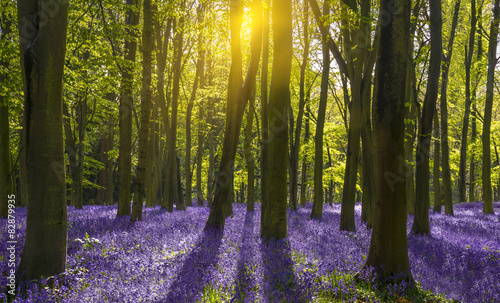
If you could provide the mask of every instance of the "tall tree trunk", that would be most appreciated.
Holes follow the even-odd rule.
[[[168,109],[166,102],[164,83],[164,73],[166,65],[166,62],[169,45],[171,29],[172,29],[172,19],[168,19],[164,33],[162,27],[157,19],[153,19],[156,39],[156,59],[158,67],[157,68],[158,74],[157,81],[158,103],[161,113],[163,119],[163,123],[166,135],[170,137],[170,121],[168,113]],[[168,196],[170,187],[168,175],[168,169],[165,176],[165,182],[163,188],[163,199],[161,205],[161,209],[166,209],[171,213],[173,210],[173,203],[171,208],[170,208]],[[167,163],[168,161],[168,144],[165,144],[165,148],[167,152]]]
[[[269,115],[268,111],[269,107],[268,100],[268,74],[269,52],[270,12],[271,4],[271,0],[265,0],[265,5],[263,23],[262,34],[263,40],[262,66],[260,87],[261,89],[261,126],[262,124],[260,148],[261,166],[261,232],[264,225],[264,219],[266,210],[265,206],[268,200],[269,160],[269,120],[268,122]]]
[[[343,189],[341,213],[340,230],[351,231],[355,231],[354,210],[356,199],[356,188],[360,151],[360,146],[361,132],[363,125],[362,105],[363,99],[363,82],[365,75],[367,52],[370,46],[369,41],[362,43],[358,41],[351,41],[351,33],[347,23],[342,29],[344,41],[344,47],[346,54],[346,58],[351,89],[351,101],[349,107],[350,116],[348,134],[348,141]],[[361,11],[363,16],[357,22],[357,28],[355,31],[356,36],[366,37],[370,36],[363,19],[369,18],[370,12],[370,1],[365,0],[362,3]],[[343,15],[347,17],[347,13]],[[348,21],[343,22],[348,23]]]
[[[301,173],[301,179],[300,200],[300,206],[305,207],[306,200],[307,182],[307,167],[308,169],[307,160],[307,154],[303,154],[303,159]],[[305,122],[304,144],[307,144],[309,140],[310,132],[309,113],[310,109],[308,104],[308,108],[305,114],[306,121]]]
[[[287,234],[287,151],[284,147],[288,145],[287,112],[290,95],[289,89],[291,70],[291,64],[293,52],[292,37],[292,9],[291,0],[274,0],[272,6],[274,49],[271,85],[269,96],[269,125],[272,136],[272,140],[269,143],[269,169],[268,200],[265,206],[265,215],[261,233],[262,237],[267,239],[276,238],[285,238]]]
[[[322,215],[324,195],[323,190],[323,143],[324,127],[328,94],[328,86],[330,67],[330,56],[329,51],[326,45],[326,37],[322,37],[322,48],[323,56],[322,77],[320,95],[317,122],[315,136],[314,186],[314,195],[313,206],[311,214],[311,219],[321,219]],[[323,15],[329,15],[329,6],[325,0],[323,7]]]
[[[3,93],[0,93],[0,195],[1,199],[0,206],[0,217],[4,218],[8,218],[8,201],[7,197],[13,194],[12,189],[12,180],[11,176],[12,172],[11,165],[11,160],[9,143],[10,139],[9,114],[9,104]],[[4,11],[0,13],[0,46],[7,44],[10,35],[12,31],[11,27],[12,25],[10,20],[11,16],[7,16],[7,12]],[[0,75],[0,83],[5,83],[5,81],[10,81],[7,73],[2,72]],[[4,68],[4,70],[8,70],[9,62],[6,61],[0,56],[0,66]]]
[[[470,114],[471,102],[470,79],[471,69],[473,54],[477,19],[476,10],[476,0],[471,0],[471,25],[468,48],[465,45],[465,67],[466,79],[465,88],[466,92],[465,109],[462,132],[460,155],[459,173],[458,180],[459,202],[466,202],[466,167],[467,155],[468,133]]]
[[[372,91],[371,87],[372,77],[372,72],[370,71],[363,80],[361,89],[362,91],[362,119],[363,119],[361,131],[362,145],[362,188],[363,192],[362,199],[362,221],[367,223],[367,228],[371,228],[373,221],[374,185],[374,178],[373,137],[371,123],[371,96]],[[367,18],[361,22],[362,32],[366,37],[371,31],[370,22],[368,22],[369,18]],[[371,8],[370,1],[364,1],[362,8],[362,16],[369,17]],[[365,56],[364,61],[368,63],[368,52],[364,50],[363,55]]]
[[[442,200],[440,178],[440,151],[439,124],[438,113],[436,112],[434,116],[434,127],[433,131],[434,143],[434,151],[433,174],[434,198],[434,204],[433,211],[440,213],[442,206]]]
[[[188,111],[186,115],[186,161],[185,166],[186,188],[186,196],[185,201],[187,206],[192,206],[191,194],[192,172],[190,163],[191,153],[191,114],[194,102],[196,98],[197,89],[198,87],[203,88],[204,84],[204,70],[205,52],[201,33],[198,37],[198,57],[196,65],[196,72],[190,100],[188,104]],[[203,205],[203,197],[201,193],[201,164],[200,159],[202,154],[198,154],[202,151],[201,141],[202,141],[201,133],[199,130],[198,135],[198,152],[196,158],[197,168],[196,195],[197,205]],[[204,3],[200,2],[197,10],[198,18],[198,25],[203,27],[204,19]],[[199,113],[201,116],[201,105]]]
[[[203,133],[202,132],[201,127],[199,127],[198,134],[198,150],[196,158],[196,194],[197,206],[204,206],[204,200],[202,188],[202,168],[204,145]],[[200,103],[199,110],[199,122],[203,121],[203,107]]]
[[[477,99],[477,90],[478,84],[480,80],[480,72],[476,72],[476,78],[472,94],[472,112],[473,112],[471,124],[471,141],[474,146],[477,139],[477,128],[476,117],[478,113],[476,105]],[[469,201],[471,202],[476,201],[476,196],[475,191],[476,187],[475,174],[476,154],[475,149],[472,149],[471,154],[470,166],[469,175]],[[483,57],[482,40],[482,36],[478,34],[477,41],[477,59],[479,63]],[[482,9],[480,9],[478,13],[479,28],[482,28]]]
[[[400,10],[391,9],[393,2],[389,0],[382,0],[380,11],[385,13],[389,12],[388,24],[381,28],[380,45],[376,67],[376,92],[373,113],[373,136],[375,159],[375,202],[373,228],[368,256],[365,267],[373,267],[377,273],[376,278],[380,282],[393,275],[397,275],[401,279],[411,280],[407,247],[406,224],[407,213],[405,202],[405,187],[404,182],[400,182],[399,178],[391,179],[391,177],[399,172],[400,161],[393,161],[404,156],[404,148],[405,76],[406,75],[410,20],[410,1],[399,2]]]
[[[290,169],[289,173],[290,177],[290,209],[297,209],[298,187],[297,181],[298,177],[299,154],[300,146],[300,139],[306,98],[305,97],[305,72],[308,66],[309,48],[309,11],[308,0],[303,0],[303,13],[302,28],[304,43],[304,48],[302,58],[302,62],[300,66],[299,95],[299,105],[294,137],[293,134],[294,129],[292,123],[290,131],[291,135],[290,140]]]
[[[447,89],[450,63],[452,54],[456,28],[457,27],[461,1],[457,0],[455,4],[452,26],[447,47],[447,53],[444,57],[442,64],[441,91],[440,103],[441,113],[441,135],[442,157],[443,190],[444,195],[445,214],[449,215],[453,215],[452,193],[451,184],[451,177],[449,153],[448,132],[448,120],[447,97]]]
[[[138,25],[139,21],[139,0],[127,0],[128,11],[125,22],[127,26],[126,30],[127,36],[125,43],[125,59],[126,63],[123,70],[121,87],[122,91],[119,107],[119,130],[120,134],[119,143],[118,174],[118,203],[117,216],[131,215],[131,161],[132,139],[133,90],[134,74],[134,65],[136,57],[137,43],[137,36],[131,28]]]
[[[213,105],[214,101],[212,97],[210,97],[209,100],[208,118],[209,128],[208,140],[209,158],[208,172],[207,183],[207,194],[208,206],[211,207],[213,199],[213,191],[214,169],[215,164],[214,147],[214,118],[213,119],[214,106]],[[213,77],[209,76],[209,86],[212,86],[212,78]]]
[[[249,67],[246,77],[245,82],[242,81],[242,65],[240,37],[242,8],[239,0],[231,0],[231,15],[230,19],[231,35],[231,69],[229,77],[229,81],[226,126],[224,134],[224,140],[221,159],[215,185],[215,192],[214,199],[208,220],[205,226],[205,229],[215,228],[220,229],[224,228],[225,220],[226,216],[230,214],[231,207],[231,190],[233,183],[232,177],[237,147],[244,111],[247,104],[256,81],[256,77],[259,61],[262,38],[261,20],[262,18],[262,6],[260,0],[254,1],[252,5],[254,11],[252,23],[251,56]]]
[[[144,20],[142,39],[143,43],[142,79],[141,102],[141,121],[139,133],[138,163],[136,169],[136,176],[134,184],[134,193],[131,218],[132,222],[142,220],[143,202],[145,197],[146,185],[150,176],[146,174],[146,168],[148,160],[148,146],[153,134],[150,130],[151,123],[150,119],[153,107],[152,100],[152,62],[153,40],[153,16],[151,4],[151,0],[143,0]]]
[[[176,159],[177,155],[176,136],[177,138],[177,119],[178,103],[180,88],[180,83],[183,48],[183,22],[184,17],[180,17],[176,26],[176,31],[174,39],[174,58],[173,76],[172,99],[172,103],[169,133],[167,137],[167,161],[166,184],[166,189],[167,208],[169,212],[173,212],[173,206],[175,203],[178,210],[185,210],[185,204],[183,200],[178,200],[178,183],[177,178],[178,174],[176,173],[177,165]]]
[[[499,21],[500,23],[500,0],[495,0],[493,11],[493,19],[491,23],[489,44],[488,51],[488,68],[486,94],[484,119],[482,137],[483,147],[482,152],[483,156],[482,159],[483,163],[482,170],[483,198],[484,202],[483,209],[483,214],[493,214],[494,212],[492,201],[491,169],[491,124],[493,100],[494,76],[497,60],[496,56]]]
[[[22,70],[25,82],[24,88],[26,119],[25,123],[26,129],[26,153],[28,192],[27,220],[25,244],[16,276],[21,279],[31,280],[56,275],[65,271],[66,265],[67,230],[67,220],[64,157],[62,99],[63,83],[63,75],[67,26],[68,6],[67,2],[58,2],[58,8],[53,17],[45,19],[43,24],[38,16],[44,16],[43,7],[28,0],[17,1],[20,33],[20,49]],[[33,32],[25,31],[28,26]]]
[[[439,85],[439,76],[442,52],[442,29],[441,0],[430,1],[431,51],[426,94],[424,100],[422,114],[419,127],[419,132],[416,157],[417,161],[416,174],[416,189],[415,216],[412,231],[416,234],[430,234],[429,219],[430,196],[429,195],[429,164],[431,137],[433,117],[435,111]]]
[[[471,202],[476,201],[475,192],[475,151],[473,148],[470,155],[469,172],[469,197],[468,201]],[[471,143],[473,146],[476,141],[477,137],[476,117],[477,109],[475,103],[476,102],[475,93],[473,93],[472,98],[472,107],[471,128]]]

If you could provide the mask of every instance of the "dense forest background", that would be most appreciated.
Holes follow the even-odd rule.
[[[70,1],[64,75],[64,125],[68,199],[75,205],[117,202],[119,190],[117,180],[120,139],[120,116],[132,117],[129,135],[132,141],[130,153],[133,179],[139,155],[138,133],[141,125],[142,47],[143,14],[138,3],[130,3],[140,15],[136,25],[124,21],[129,6],[121,1]],[[176,112],[177,129],[175,141],[183,199],[190,203],[191,198],[211,199],[215,172],[220,160],[226,115],[227,83],[230,67],[229,1],[175,1],[154,4],[152,34],[154,50],[151,78],[152,84],[151,138],[148,148],[147,176],[156,176],[149,192],[159,188],[158,196],[162,194],[166,168],[167,136],[163,115],[173,116],[172,109]],[[498,156],[499,128],[497,106],[493,107],[491,129],[491,160],[487,163],[482,161],[482,140],[487,78],[487,52],[492,11],[492,1],[442,1],[442,23],[443,59],[441,71],[448,69],[446,92],[440,91],[441,99],[447,93],[447,110],[443,112],[443,102],[437,102],[433,136],[429,143],[430,162],[437,168],[430,170],[431,188],[431,201],[442,201],[443,175],[449,174],[453,201],[482,201],[483,187],[481,172],[482,166],[490,166],[494,201],[500,196]],[[314,194],[313,186],[315,146],[320,103],[322,58],[320,33],[311,9],[305,8],[303,1],[293,1],[293,53],[289,111],[286,117],[290,134],[290,167],[297,184],[290,200],[312,201]],[[26,181],[22,157],[23,143],[21,139],[24,104],[19,56],[16,2],[2,1],[2,136],[3,169],[7,160],[10,168],[7,175],[22,205],[26,204]],[[325,190],[325,200],[330,203],[341,202],[345,180],[348,131],[365,120],[352,114],[352,82],[339,69],[337,61],[331,58],[323,131],[322,158],[322,186]],[[413,1],[412,31],[412,52],[411,99],[407,100],[406,141],[408,148],[408,164],[415,167],[416,135],[421,124],[422,108],[428,83],[430,47],[429,9],[427,1]],[[255,96],[243,114],[244,135],[238,144],[234,166],[234,200],[243,203],[249,195],[249,166],[254,167],[255,184],[254,199],[259,201],[261,184],[260,145],[262,139],[260,118],[262,114],[262,74],[258,71]],[[344,61],[354,61],[348,50],[358,47],[372,47],[378,12],[378,1],[368,1],[371,8],[365,16],[338,1],[330,1],[330,11],[320,19],[330,24],[330,38],[336,43]],[[247,66],[250,59],[250,3],[242,2],[244,12],[242,20],[242,66]],[[131,70],[131,111],[120,114],[119,108],[126,68]],[[137,50],[133,64],[124,57],[127,38],[137,43]],[[176,63],[181,66],[176,109],[172,105],[174,85],[173,76]],[[361,200],[363,191],[363,170],[356,168],[356,200]],[[448,156],[440,147],[442,123],[447,123]],[[166,112],[161,112],[161,94],[157,85],[162,82],[165,86]],[[366,38],[359,35],[359,19],[369,28]],[[175,54],[175,35],[182,43],[182,55]],[[458,14],[457,32],[451,32],[455,9]],[[273,51],[272,33],[265,47]],[[496,101],[498,86],[495,79],[494,96]],[[454,33],[455,39],[451,46],[448,41]],[[362,168],[362,155],[357,163]]]
[[[15,193],[17,205],[28,207],[26,247],[20,266],[30,277],[63,270],[65,264],[41,266],[33,256],[38,245],[51,246],[39,251],[66,256],[66,204],[80,209],[85,205],[117,205],[117,217],[130,216],[131,222],[142,221],[143,208],[159,205],[168,212],[206,205],[212,207],[205,227],[224,228],[225,219],[233,214],[232,203],[245,203],[250,212],[258,201],[262,206],[261,235],[265,238],[287,238],[286,209],[297,210],[312,201],[311,219],[322,219],[323,204],[341,203],[340,230],[355,231],[355,201],[362,202],[362,222],[378,230],[371,236],[383,249],[371,249],[367,265],[384,265],[390,274],[409,267],[407,255],[397,253],[388,264],[382,256],[390,250],[389,240],[406,249],[406,214],[414,215],[412,233],[429,235],[429,208],[453,216],[454,202],[483,201],[483,214],[494,214],[492,201],[500,201],[500,127],[496,62],[500,1],[432,1],[311,0],[297,1],[204,1],[98,0],[80,1],[45,0],[35,5],[28,0],[1,0],[0,23],[0,197]],[[38,228],[48,225],[56,231],[44,240]],[[396,231],[381,223],[394,216]],[[0,203],[0,215],[7,217],[8,203]]]

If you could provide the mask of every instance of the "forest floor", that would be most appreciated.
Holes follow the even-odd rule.
[[[356,233],[339,231],[340,205],[325,206],[322,221],[310,221],[311,204],[294,212],[288,211],[288,239],[264,243],[260,237],[260,206],[253,212],[246,212],[246,205],[234,204],[234,215],[227,219],[224,233],[202,232],[209,213],[208,207],[191,207],[184,211],[165,212],[158,207],[145,209],[142,222],[130,223],[128,217],[116,218],[116,206],[85,206],[81,211],[68,207],[68,248],[67,271],[57,277],[52,288],[46,287],[47,279],[38,284],[32,284],[24,295],[18,295],[14,302],[288,302],[444,302],[449,301],[470,302],[500,302],[500,202],[494,202],[495,215],[483,215],[481,202],[454,204],[455,217],[430,213],[431,236],[408,236],[410,266],[418,287],[411,289],[404,282],[379,290],[368,282],[356,282],[353,278],[366,259],[371,233],[360,220],[360,204],[356,205]],[[0,226],[0,291],[5,294],[7,270],[7,243],[6,220],[0,219]],[[26,208],[16,210],[18,244],[15,258],[19,262],[25,235]],[[408,217],[408,232],[414,217]]]

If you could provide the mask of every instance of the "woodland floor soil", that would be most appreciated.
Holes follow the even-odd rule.
[[[246,205],[234,204],[234,216],[227,219],[224,234],[202,231],[209,212],[208,207],[191,207],[184,211],[165,212],[158,207],[145,209],[142,222],[130,223],[130,217],[116,218],[116,206],[86,206],[81,210],[68,207],[68,249],[67,272],[57,278],[55,288],[44,287],[45,279],[39,287],[32,285],[24,296],[18,296],[14,302],[283,302],[389,302],[410,302],[412,294],[405,285],[396,285],[382,291],[373,292],[369,284],[363,289],[351,278],[365,262],[371,234],[360,220],[360,204],[356,205],[356,232],[339,232],[340,205],[325,206],[321,222],[310,220],[311,204],[294,212],[288,211],[288,239],[264,243],[260,237],[260,205],[252,212],[246,212]],[[494,202],[495,215],[482,215],[482,202],[454,204],[455,217],[430,212],[431,236],[408,236],[409,256],[413,276],[420,288],[461,302],[499,302],[500,281],[500,202]],[[0,289],[4,294],[7,280],[6,220],[0,220],[0,266],[1,278]],[[26,208],[16,209],[17,223],[16,261],[19,262],[24,242]],[[409,233],[413,218],[409,215],[407,224]]]

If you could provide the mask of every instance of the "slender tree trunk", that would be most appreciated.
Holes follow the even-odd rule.
[[[390,9],[394,3],[390,0],[382,0],[380,11],[385,13],[389,12],[388,24],[381,29],[380,44],[376,67],[376,81],[377,85],[373,113],[373,126],[375,162],[375,202],[373,228],[368,256],[365,267],[374,267],[376,274],[376,279],[381,282],[393,275],[398,275],[398,279],[412,280],[409,265],[407,245],[406,226],[407,212],[405,202],[405,185],[401,178],[390,178],[399,172],[400,161],[393,161],[404,156],[404,146],[405,78],[407,66],[407,52],[409,44],[410,10],[410,2],[399,2],[400,7],[396,14],[394,9]]]
[[[475,192],[475,151],[473,148],[470,155],[469,178],[469,202],[476,201]],[[476,118],[477,109],[475,103],[475,93],[473,93],[472,100],[472,107],[471,130],[471,143],[473,146],[476,141],[477,137]]]
[[[466,92],[465,109],[462,131],[462,136],[460,153],[459,176],[459,182],[458,186],[459,194],[459,202],[466,202],[466,167],[467,155],[468,133],[471,103],[470,80],[471,69],[473,54],[477,19],[476,12],[476,0],[471,0],[471,27],[468,48],[465,49],[465,67],[466,79],[465,88]]]
[[[483,154],[482,161],[483,161],[482,170],[483,198],[484,202],[483,209],[483,214],[493,214],[494,212],[492,201],[491,169],[491,125],[493,101],[494,75],[497,61],[496,52],[500,18],[500,0],[495,0],[493,11],[493,19],[491,23],[489,44],[488,51],[488,68],[486,92],[485,108],[482,138],[483,145],[482,154]]]
[[[65,271],[66,267],[67,225],[66,194],[64,159],[63,118],[62,107],[63,77],[67,26],[68,2],[58,2],[58,8],[53,17],[45,19],[43,25],[37,16],[43,16],[42,6],[38,6],[27,0],[17,1],[20,33],[20,50],[23,76],[25,81],[24,91],[26,118],[25,124],[26,128],[25,132],[28,193],[27,222],[24,248],[16,276],[20,279],[31,280],[56,275]],[[29,26],[33,31],[25,31]]]
[[[155,205],[161,205],[163,200],[162,176],[162,168],[164,161],[163,157],[164,145],[163,140],[161,140],[162,135],[161,134],[161,124],[158,119],[155,124],[155,142],[158,142],[155,146],[155,160],[154,164],[155,168],[154,167],[155,173],[155,183],[154,187],[156,191],[155,198]],[[156,102],[158,102],[158,98],[156,98]]]
[[[214,109],[213,108],[213,98],[209,98],[209,104],[210,108],[208,110],[208,120],[210,127],[208,137],[209,161],[208,170],[207,175],[208,173],[207,182],[207,194],[208,206],[211,207],[213,199],[213,191],[214,169],[215,164],[214,149],[214,134],[213,125],[214,121],[213,116]],[[210,86],[212,85],[210,76],[209,85]]]
[[[456,0],[451,30],[447,47],[447,55],[444,57],[442,65],[441,90],[440,104],[441,112],[441,135],[442,157],[443,190],[444,195],[445,214],[449,215],[453,215],[452,193],[451,182],[451,175],[449,154],[448,131],[448,120],[447,97],[447,89],[450,63],[452,54],[456,28],[457,27],[461,0]]]
[[[436,112],[434,116],[434,128],[433,132],[434,140],[434,152],[433,175],[434,197],[434,204],[433,211],[436,212],[441,213],[442,204],[442,200],[440,178],[440,151],[439,124],[438,113]]]
[[[272,78],[271,79],[271,87],[269,95],[269,125],[272,136],[272,139],[269,144],[269,169],[268,200],[265,206],[265,215],[261,233],[262,237],[267,239],[276,238],[285,238],[287,234],[287,151],[284,147],[288,145],[287,112],[290,95],[289,87],[290,83],[291,68],[291,64],[293,52],[292,37],[292,9],[291,0],[274,0],[272,6],[274,48]]]
[[[127,36],[125,43],[125,62],[121,85],[122,89],[122,93],[119,106],[119,129],[120,133],[118,167],[118,205],[117,216],[131,215],[131,161],[132,139],[133,90],[134,74],[134,65],[137,47],[137,38],[135,32],[130,28],[138,25],[139,21],[139,0],[127,0],[128,11],[125,22],[127,26],[126,30]]]
[[[247,182],[248,186],[247,197],[247,211],[254,211],[255,196],[254,192],[255,184],[254,160],[252,151],[253,131],[253,122],[254,116],[253,109],[255,102],[255,91],[250,98],[250,104],[247,113],[247,121],[245,133],[244,150],[245,159],[247,167]]]
[[[290,209],[297,209],[298,187],[297,181],[298,177],[299,154],[300,146],[300,139],[306,98],[305,97],[305,72],[308,66],[309,48],[309,11],[308,0],[303,0],[303,13],[302,28],[304,43],[304,48],[302,58],[302,62],[300,66],[299,95],[299,105],[294,137],[293,136],[293,126],[291,123],[290,150]]]
[[[162,35],[162,29],[157,19],[153,19],[156,38],[156,52],[158,69],[157,67],[158,74],[157,81],[158,103],[163,119],[163,123],[167,137],[170,136],[170,121],[166,101],[164,83],[164,73],[166,65],[166,62],[170,39],[169,39],[172,27],[172,19],[168,19],[167,22],[166,29]],[[162,198],[161,208],[166,209],[170,212],[173,212],[173,203],[170,209],[168,194],[169,196],[170,184],[169,185],[170,180],[168,177],[168,169],[165,176],[165,182],[163,188],[164,193]],[[168,143],[164,145],[167,152],[167,163],[168,161]]]
[[[367,228],[371,228],[373,221],[374,185],[374,178],[373,137],[371,123],[371,85],[372,79],[371,72],[368,72],[363,80],[361,89],[362,91],[362,119],[363,119],[361,131],[362,145],[362,188],[363,192],[362,199],[362,221],[367,223]],[[371,31],[370,22],[368,22],[369,18],[367,18],[361,22],[362,32],[367,37]],[[362,16],[369,17],[371,8],[370,1],[364,1],[362,8]],[[363,52],[365,62],[369,62],[368,51]]]
[[[477,140],[477,128],[476,117],[478,113],[476,105],[477,99],[477,90],[478,84],[480,80],[480,73],[479,70],[476,74],[476,78],[475,83],[472,94],[472,110],[473,112],[471,124],[471,141],[474,146]],[[472,149],[471,154],[470,166],[469,177],[469,201],[471,202],[476,201],[476,196],[475,192],[476,186],[475,170],[476,158],[476,154],[475,149]],[[482,40],[482,36],[478,34],[477,41],[477,59],[479,63],[483,57]],[[479,28],[482,28],[482,9],[478,11]]]
[[[307,154],[303,154],[303,159],[301,173],[301,179],[300,200],[300,206],[305,207],[306,200],[307,182],[307,171],[308,167],[307,162]],[[310,133],[309,112],[309,107],[308,105],[308,109],[305,114],[306,118],[305,124],[304,143],[305,144],[307,144],[309,140]]]
[[[322,37],[323,66],[319,105],[318,112],[318,116],[315,135],[315,150],[314,173],[314,195],[313,206],[310,218],[320,220],[322,217],[323,203],[324,198],[323,187],[323,143],[324,127],[328,94],[328,86],[330,67],[330,56],[329,51],[326,45],[326,37]],[[323,8],[323,15],[329,15],[329,6],[325,0]]]
[[[78,133],[78,145],[77,143],[71,127],[71,114],[70,114],[66,103],[63,104],[63,112],[65,117],[64,125],[64,129],[66,137],[66,151],[68,155],[69,168],[72,181],[71,188],[71,205],[78,209],[83,208],[83,174],[84,152],[84,143],[86,118],[86,97],[81,96],[81,97],[77,105],[76,133]]]
[[[416,157],[417,161],[416,174],[416,189],[415,216],[412,231],[416,234],[430,234],[429,219],[430,196],[429,195],[429,164],[431,137],[433,117],[435,111],[439,85],[439,75],[441,63],[442,49],[442,29],[441,0],[435,0],[430,2],[431,51],[428,75],[427,88],[420,123]]]
[[[167,208],[169,212],[173,212],[173,206],[175,203],[178,210],[185,210],[185,204],[183,200],[178,200],[178,182],[177,180],[178,174],[176,173],[177,165],[176,159],[177,155],[176,136],[177,138],[177,119],[178,103],[180,88],[180,83],[183,48],[183,17],[180,17],[176,26],[176,31],[174,41],[174,58],[175,58],[173,70],[172,105],[170,123],[170,131],[167,137],[167,150],[168,154],[167,159],[166,190]]]
[[[201,128],[199,128],[198,133],[198,150],[196,160],[197,164],[196,165],[196,198],[198,206],[204,206],[204,200],[202,188],[202,168],[204,145],[203,138],[203,134]],[[199,111],[199,118],[200,124],[203,119],[203,108],[200,104]]]
[[[143,45],[143,59],[142,64],[143,69],[142,74],[143,78],[142,82],[141,105],[141,123],[139,133],[138,163],[136,169],[136,176],[134,184],[134,195],[132,208],[131,221],[142,221],[143,202],[145,197],[146,185],[150,176],[146,175],[146,167],[148,160],[148,149],[149,141],[154,135],[150,130],[151,123],[150,119],[153,107],[152,100],[152,62],[153,40],[153,16],[151,4],[151,0],[143,0],[144,22],[142,39]]]
[[[265,0],[265,4],[263,24],[262,34],[263,38],[262,45],[263,43],[262,63],[261,80],[260,84],[261,88],[261,123],[262,127],[261,132],[261,140],[260,144],[261,152],[260,156],[261,158],[261,232],[264,225],[264,220],[266,208],[265,206],[268,200],[269,160],[269,121],[268,122],[269,115],[268,111],[269,107],[268,100],[268,72],[269,50],[270,14],[271,0]]]

